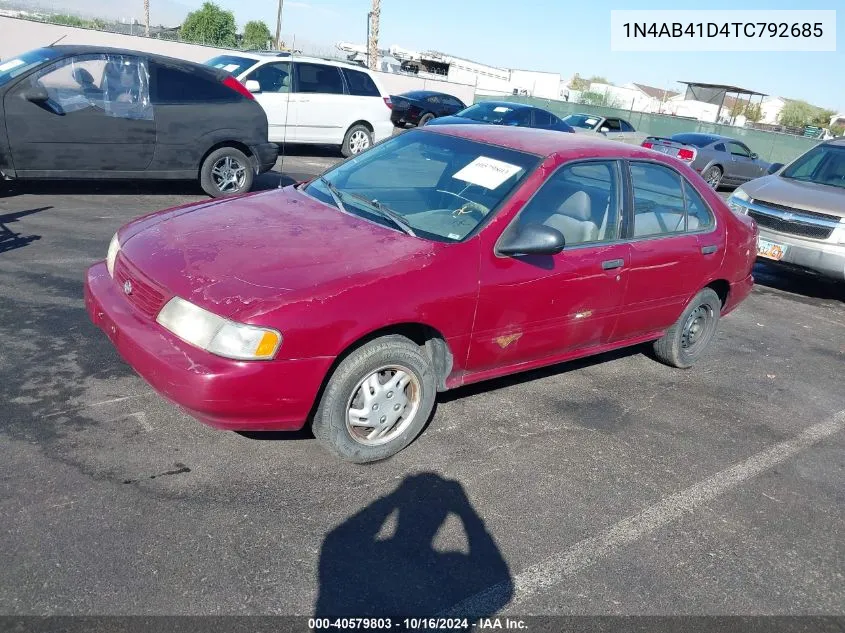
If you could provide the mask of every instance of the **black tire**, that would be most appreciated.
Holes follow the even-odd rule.
[[[373,133],[368,127],[362,124],[355,124],[349,128],[344,138],[341,148],[342,155],[347,158],[366,150],[373,145]],[[360,145],[363,137],[366,137],[365,146]]]
[[[678,368],[689,368],[700,358],[714,337],[717,330],[722,304],[716,292],[710,288],[705,288],[696,295],[675,323],[666,332],[663,337],[654,342],[654,351],[657,359],[666,364]]]
[[[722,169],[715,165],[708,168],[702,175],[702,176],[715,191],[720,186],[723,175]]]
[[[403,336],[390,335],[368,342],[350,354],[338,365],[326,385],[312,424],[312,431],[317,440],[336,456],[353,463],[366,463],[385,459],[397,453],[410,444],[421,431],[430,417],[436,397],[436,378],[428,356],[420,346]],[[347,420],[349,408],[357,404],[369,412],[368,403],[361,405],[363,382],[379,370],[387,367],[398,367],[408,370],[412,381],[403,390],[403,398],[409,393],[417,394],[417,412],[405,420],[400,419],[384,437],[390,440],[380,444],[363,443],[383,440],[371,440],[361,436],[367,433],[367,429],[358,427],[353,432]],[[353,433],[359,433],[357,440]]]
[[[255,175],[252,161],[241,151],[233,147],[223,147],[212,152],[205,158],[200,169],[200,185],[207,194],[215,198],[232,196],[247,192],[251,189]],[[220,177],[212,172],[218,167],[226,170],[225,162],[228,157],[230,166],[237,166],[236,173],[231,176],[236,179],[231,185],[221,188]]]
[[[430,113],[426,113],[420,118],[418,123],[418,127],[422,127],[423,126],[435,118],[434,114]]]

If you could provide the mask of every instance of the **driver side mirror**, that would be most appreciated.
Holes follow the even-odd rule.
[[[610,128],[604,126],[600,128],[600,132],[605,133],[609,132],[610,130]]]
[[[756,153],[752,152],[750,156],[751,158],[755,160],[759,158],[759,155]]]
[[[250,79],[245,82],[245,86],[247,90],[251,93],[260,93],[262,90],[260,84],[257,80]]]
[[[516,231],[510,231],[497,249],[500,254],[515,257],[526,255],[552,255],[560,253],[565,245],[565,238],[561,232],[551,227],[541,224],[533,223],[515,227]]]
[[[781,169],[783,168],[784,164],[780,163],[773,163],[768,167],[767,171],[767,175],[769,175],[773,174],[777,172]]]
[[[47,90],[42,86],[33,86],[23,92],[23,98],[33,103],[42,104],[49,100],[49,95]]]

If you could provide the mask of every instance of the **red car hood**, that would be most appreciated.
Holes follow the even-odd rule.
[[[244,320],[289,302],[320,299],[349,288],[354,283],[377,282],[384,277],[421,267],[416,258],[428,256],[441,245],[407,235],[340,211],[289,187],[239,198],[167,210],[141,219],[120,231],[122,256],[169,295],[177,295],[222,316]]]

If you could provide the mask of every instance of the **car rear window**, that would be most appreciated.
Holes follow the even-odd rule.
[[[701,148],[706,146],[718,139],[715,137],[697,134],[681,134],[676,134],[671,137],[671,140]]]
[[[221,55],[213,58],[205,62],[205,65],[228,72],[236,76],[240,75],[257,63],[254,59],[231,55]]]
[[[356,96],[366,96],[381,97],[380,93],[376,85],[370,76],[366,73],[359,71],[344,68],[342,71],[345,77],[350,93]]]
[[[246,98],[225,85],[212,75],[189,72],[172,67],[155,63],[151,65],[152,95],[154,103],[190,103],[213,102],[234,102]]]

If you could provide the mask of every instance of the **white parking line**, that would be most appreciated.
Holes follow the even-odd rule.
[[[509,594],[513,590],[513,597],[508,606],[510,608],[542,590],[558,584],[565,579],[597,564],[623,547],[680,518],[716,498],[729,492],[744,482],[783,462],[815,444],[845,429],[845,409],[823,422],[810,426],[793,438],[779,443],[690,487],[675,493],[633,515],[623,519],[601,534],[582,540],[571,548],[532,566],[514,577],[513,583],[499,583],[460,602],[443,615],[447,617],[479,617],[496,609],[506,601]]]

